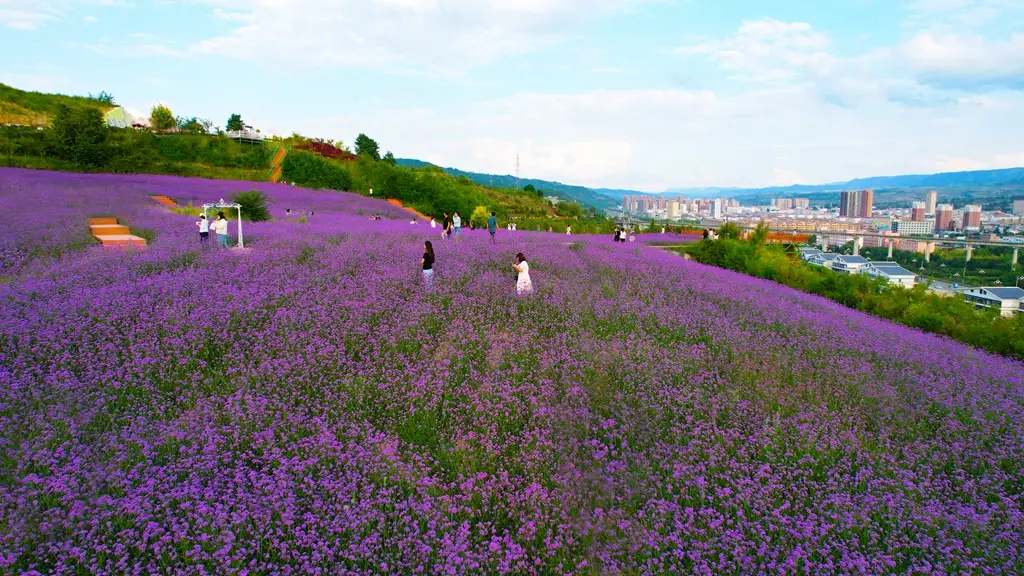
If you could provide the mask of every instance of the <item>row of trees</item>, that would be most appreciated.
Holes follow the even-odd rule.
[[[748,241],[740,241],[722,233],[717,241],[705,240],[685,249],[698,262],[733,270],[780,283],[802,291],[823,296],[844,305],[912,327],[947,336],[998,354],[1024,359],[1024,314],[1013,318],[1002,318],[987,310],[977,310],[959,298],[938,296],[929,292],[922,284],[908,291],[862,274],[842,274],[803,263],[796,254],[786,252],[779,244],[765,244],[768,228],[758,229]]]

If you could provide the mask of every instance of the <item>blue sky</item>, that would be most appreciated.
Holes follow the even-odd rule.
[[[1024,166],[1024,0],[834,0],[829,2],[716,0],[0,0],[0,81],[25,89],[71,93],[112,92],[120,104],[142,113],[158,102],[168,104],[176,114],[209,118],[220,126],[233,111],[264,132],[299,133],[350,142],[362,131],[398,155],[479,172],[511,173],[519,153],[523,176],[594,186],[658,191],[672,187],[777,185],[830,182],[865,176]]]

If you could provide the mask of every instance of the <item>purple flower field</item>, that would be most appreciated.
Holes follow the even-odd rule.
[[[0,574],[1019,574],[1024,572],[1024,365],[896,325],[775,284],[695,264],[669,252],[604,238],[501,230],[494,246],[483,231],[466,232],[458,245],[382,201],[275,185],[150,176],[75,175],[0,169],[0,461]],[[287,209],[316,212],[307,222],[245,223],[245,251],[199,246],[194,218],[163,210],[148,195],[210,202],[253,187],[268,192],[276,219]],[[147,249],[103,249],[88,243],[87,217],[110,215],[153,236]],[[438,258],[433,288],[425,292],[418,268],[423,239],[433,239]],[[511,265],[518,251],[529,259],[535,294],[519,300]]]

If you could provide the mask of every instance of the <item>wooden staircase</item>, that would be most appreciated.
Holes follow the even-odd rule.
[[[116,218],[91,218],[89,221],[91,231],[93,235],[104,247],[113,246],[146,246],[146,240],[136,235],[132,235],[129,228],[118,223]]]
[[[287,154],[288,150],[286,146],[279,147],[270,164],[270,169],[269,180],[272,182],[278,182],[281,178],[283,171],[283,162]]]

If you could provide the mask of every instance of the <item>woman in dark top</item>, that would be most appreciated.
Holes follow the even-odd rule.
[[[433,267],[435,260],[434,250],[430,241],[425,241],[424,246],[425,251],[421,260],[424,280],[427,287],[431,287],[433,276]]]

